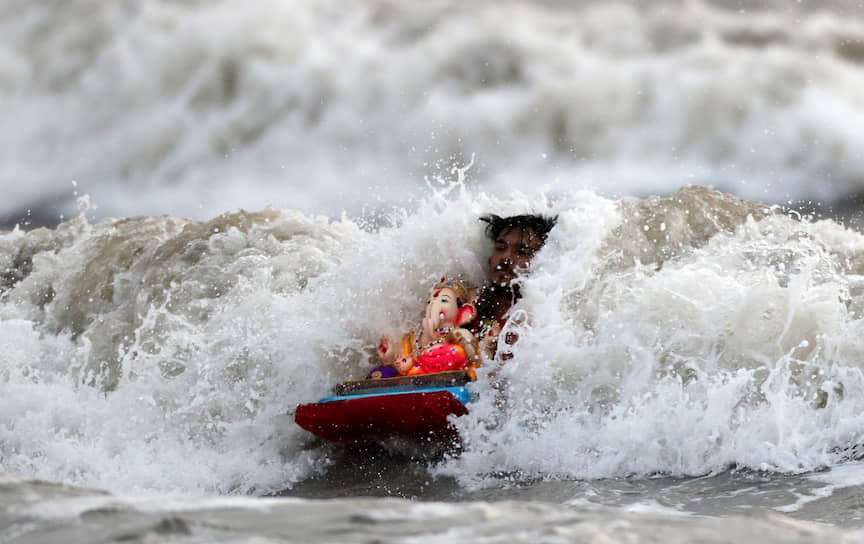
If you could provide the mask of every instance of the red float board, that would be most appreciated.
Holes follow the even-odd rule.
[[[295,414],[295,422],[302,428],[328,441],[343,443],[383,440],[397,436],[421,439],[426,438],[455,438],[457,433],[447,419],[451,415],[461,416],[467,413],[467,408],[448,391],[434,391],[351,398],[341,400],[299,405]]]

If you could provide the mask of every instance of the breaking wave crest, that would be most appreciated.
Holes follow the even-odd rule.
[[[69,0],[59,5],[7,0],[0,24],[0,146],[6,159],[0,165],[0,218],[25,209],[74,213],[73,183],[95,199],[98,217],[167,214],[205,219],[225,211],[225,203],[259,210],[267,204],[336,217],[344,210],[355,216],[365,207],[400,205],[424,192],[422,180],[454,161],[476,159],[471,181],[490,193],[547,184],[564,193],[585,187],[609,196],[673,192],[681,184],[711,185],[750,200],[785,203],[786,199],[820,199],[830,204],[864,189],[862,70],[864,31],[857,2],[749,2],[749,10],[727,0],[686,0],[554,2],[428,2],[421,6],[392,0],[252,0],[241,5],[219,2],[147,0],[122,4]]]
[[[5,394],[0,398],[0,471],[130,491],[273,492],[326,466],[329,451],[291,423],[293,407],[323,395],[334,382],[361,376],[374,364],[373,347],[381,332],[398,333],[418,324],[426,290],[443,272],[482,282],[489,248],[476,217],[487,212],[558,214],[559,222],[522,285],[523,296],[509,325],[520,337],[511,362],[489,361],[475,386],[480,399],[458,424],[465,441],[463,452],[435,468],[471,486],[502,474],[528,478],[594,478],[657,474],[704,474],[734,466],[785,472],[808,471],[858,455],[864,410],[862,303],[864,237],[831,221],[813,222],[702,187],[687,187],[670,196],[612,200],[584,190],[550,198],[542,192],[494,198],[459,185],[408,210],[371,222],[310,216],[295,210],[236,211],[201,222],[164,216],[146,216],[92,223],[79,216],[53,229],[7,232],[0,237],[0,376]]]

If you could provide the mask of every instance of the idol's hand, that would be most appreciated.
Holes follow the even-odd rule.
[[[394,361],[393,365],[399,373],[401,375],[406,375],[414,366],[414,362],[412,358],[407,356],[401,356]]]
[[[388,335],[384,334],[380,338],[377,350],[380,357],[384,363],[389,363],[395,359],[396,351],[393,344],[390,340]]]

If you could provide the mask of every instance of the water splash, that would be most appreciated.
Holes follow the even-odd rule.
[[[511,362],[489,362],[476,386],[481,400],[457,423],[466,441],[463,454],[437,468],[467,485],[482,485],[492,473],[518,478],[599,478],[657,474],[705,474],[735,466],[795,473],[833,464],[853,454],[859,443],[864,383],[860,363],[864,237],[829,221],[802,222],[773,209],[693,186],[668,197],[614,201],[586,191],[551,198],[544,192],[493,197],[465,189],[431,197],[390,224],[366,231],[350,220],[334,221],[289,210],[230,213],[202,222],[166,217],[142,217],[93,223],[80,216],[52,230],[12,231],[0,236],[0,344],[2,470],[53,480],[137,491],[265,492],[279,490],[327,465],[328,452],[290,422],[293,406],[321,397],[334,382],[364,375],[374,363],[374,348],[380,333],[399,334],[419,324],[428,287],[444,273],[482,283],[489,246],[476,217],[489,212],[558,214],[559,221],[529,275],[520,279],[524,296],[507,328],[519,335]]]

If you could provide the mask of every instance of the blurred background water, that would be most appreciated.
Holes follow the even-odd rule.
[[[337,217],[344,211],[352,216],[406,206],[428,192],[427,184],[465,166],[470,185],[495,194],[547,187],[553,195],[587,187],[605,196],[668,194],[684,184],[710,185],[744,198],[766,203],[813,202],[831,208],[856,206],[864,183],[860,127],[864,110],[864,31],[859,1],[753,2],[722,0],[454,2],[255,0],[240,5],[233,2],[142,0],[106,3],[89,0],[38,3],[6,0],[0,6],[0,183],[4,195],[0,212],[8,226],[30,213],[32,222],[52,224],[77,212],[75,196],[89,195],[93,217],[164,214],[203,219],[240,207],[259,211],[266,204]]]
[[[0,472],[0,541],[283,542],[421,541],[568,542],[579,539],[736,541],[757,533],[767,542],[860,540],[864,415],[864,275],[862,115],[864,111],[864,6],[859,2],[690,0],[622,1],[357,1],[1,0],[0,10],[0,223],[9,229],[0,238]],[[474,387],[479,399],[456,424],[464,441],[459,455],[433,456],[398,444],[382,451],[348,452],[318,442],[292,424],[293,407],[325,395],[333,383],[365,374],[375,364],[373,347],[381,332],[397,334],[416,326],[428,287],[444,272],[482,283],[489,247],[476,218],[488,212],[558,214],[559,221],[523,287],[512,328],[521,337],[508,364],[489,360]]]

